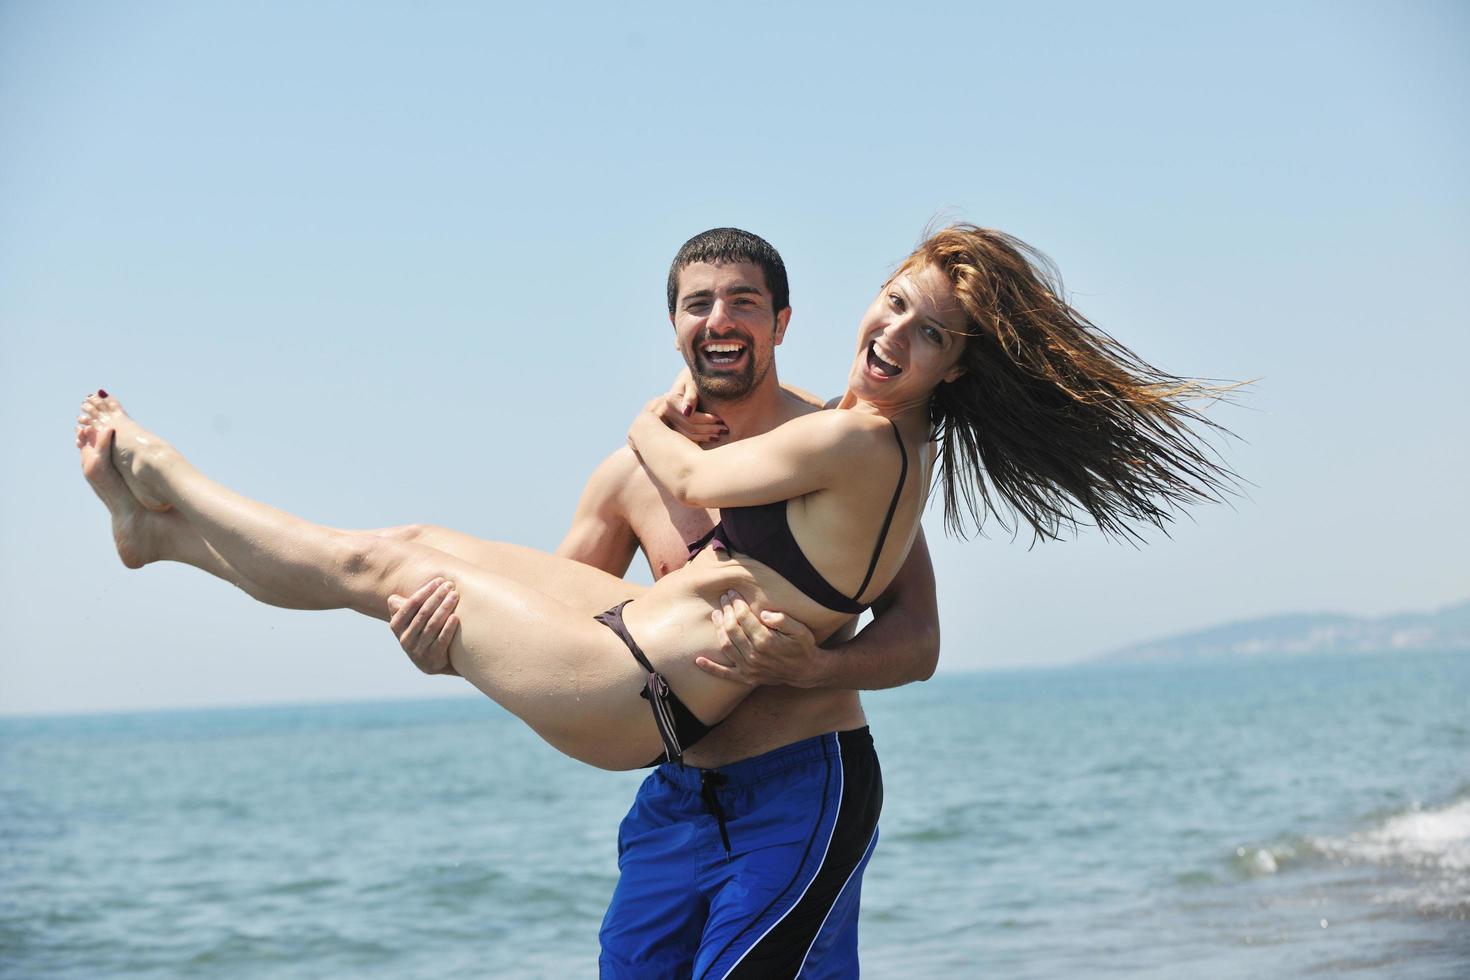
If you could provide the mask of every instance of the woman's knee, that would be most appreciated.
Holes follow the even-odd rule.
[[[376,536],[404,542],[417,542],[430,535],[434,529],[431,525],[415,523],[406,525],[376,529],[365,533]]]
[[[396,577],[416,549],[411,540],[369,532],[342,532],[336,543],[335,563],[345,585],[355,594],[378,595],[386,596],[392,590]]]

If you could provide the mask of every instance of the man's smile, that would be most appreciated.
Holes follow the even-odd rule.
[[[720,368],[737,366],[744,358],[748,348],[745,343],[731,340],[712,340],[701,344],[698,349],[703,360],[711,366]]]

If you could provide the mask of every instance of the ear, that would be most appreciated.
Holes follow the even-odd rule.
[[[962,366],[957,364],[947,372],[943,378],[943,383],[951,383],[966,373],[966,369]]]
[[[792,312],[792,308],[788,306],[776,314],[773,335],[773,346],[778,346],[782,343]]]
[[[675,318],[673,313],[669,313],[668,317],[671,327],[674,331],[674,338],[676,351],[679,349],[679,344],[677,332],[677,326],[675,322]]]

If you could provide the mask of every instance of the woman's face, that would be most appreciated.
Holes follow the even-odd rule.
[[[849,390],[859,398],[880,404],[900,404],[926,402],[938,384],[954,380],[964,372],[958,363],[970,324],[945,273],[927,264],[902,272],[883,287],[860,321],[858,352],[849,379]]]

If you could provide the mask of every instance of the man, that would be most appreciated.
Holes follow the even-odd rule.
[[[899,574],[873,607],[874,621],[854,638],[851,625],[821,649],[807,628],[775,611],[754,612],[737,596],[717,614],[725,634],[725,665],[701,659],[703,669],[759,685],[733,713],[684,753],[684,766],[660,765],[645,781],[619,832],[620,879],[601,931],[603,977],[742,976],[834,976],[856,975],[858,896],[862,873],[875,842],[882,785],[857,690],[891,687],[930,677],[937,661],[939,639],[932,570],[921,532]],[[773,358],[791,316],[784,263],[769,243],[747,232],[723,227],[694,236],[676,254],[668,279],[669,316],[692,382],[676,396],[683,404],[681,430],[714,446],[765,432],[820,407],[808,395],[780,386]],[[654,483],[630,448],[623,447],[598,466],[584,490],[570,530],[556,553],[622,576],[641,547],[656,578],[688,561],[687,543],[701,539],[715,523],[709,512],[681,505]],[[408,600],[394,599],[391,626],[419,667],[432,674],[448,671],[447,645],[456,627],[451,596],[424,588]]]

